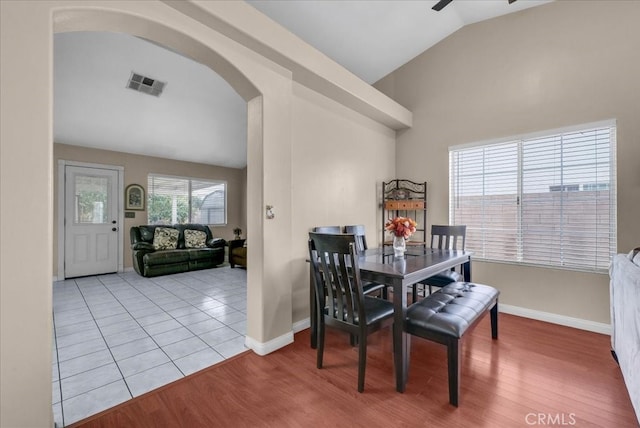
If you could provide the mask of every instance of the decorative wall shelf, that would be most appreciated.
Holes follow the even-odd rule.
[[[408,246],[421,246],[426,247],[427,236],[426,233],[427,211],[427,182],[419,183],[404,179],[395,179],[388,182],[382,182],[382,239],[383,245],[392,245],[392,239],[386,231],[384,226],[388,219],[400,216],[413,218],[418,224],[417,230],[407,243]]]

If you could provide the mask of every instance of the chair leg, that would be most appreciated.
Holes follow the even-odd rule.
[[[317,333],[317,367],[318,369],[322,368],[323,362],[323,356],[325,337],[325,326],[323,321],[318,320]]]
[[[417,283],[412,285],[412,303],[416,303],[418,294],[418,284]]]
[[[496,303],[490,311],[491,327],[492,335],[492,339],[497,339],[498,337],[498,304],[496,301]]]
[[[365,373],[366,363],[366,357],[367,339],[366,335],[362,335],[364,336],[358,337],[359,345],[359,351],[358,374],[358,392],[363,392],[364,388]]]
[[[358,336],[353,334],[351,334],[350,337],[350,345],[353,346],[357,346],[358,344]]]
[[[460,340],[452,338],[453,339],[448,340],[447,347],[448,369],[449,397],[450,404],[458,408],[458,401],[460,382],[459,373],[460,375]]]

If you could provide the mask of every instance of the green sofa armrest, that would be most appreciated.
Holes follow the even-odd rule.
[[[137,242],[132,245],[132,250],[138,250],[155,251],[155,247],[151,244],[146,242]]]
[[[227,242],[222,238],[212,238],[207,241],[206,245],[211,248],[224,248],[227,244]]]

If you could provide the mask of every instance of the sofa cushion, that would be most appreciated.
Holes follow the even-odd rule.
[[[179,231],[176,229],[168,227],[157,227],[154,232],[153,245],[155,249],[159,250],[176,249],[177,247]]]
[[[207,235],[205,232],[197,230],[189,229],[184,230],[185,248],[202,248],[206,247],[206,243]]]

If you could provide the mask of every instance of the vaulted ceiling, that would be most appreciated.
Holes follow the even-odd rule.
[[[124,34],[88,32],[55,34],[54,43],[54,141],[60,143],[238,168],[246,167],[246,103],[224,80],[209,68],[148,41]],[[506,0],[454,0],[439,12],[430,9],[437,1],[369,0],[318,1],[306,0],[247,0],[250,4],[275,21],[274,25],[281,25],[368,83],[373,83],[464,26],[477,22],[539,5],[549,1],[520,0],[511,4]],[[167,84],[159,97],[127,88],[127,83],[133,72]]]

